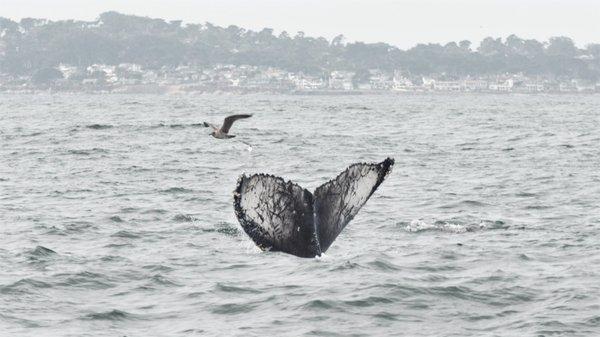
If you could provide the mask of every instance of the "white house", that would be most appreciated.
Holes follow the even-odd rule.
[[[464,81],[462,85],[465,90],[470,91],[480,91],[487,90],[488,88],[488,83],[486,80],[476,79],[468,79]]]
[[[332,71],[329,78],[329,88],[336,90],[352,90],[354,89],[353,85],[352,80],[355,74],[354,72],[344,71]]]
[[[503,82],[491,83],[489,85],[489,90],[493,91],[504,92],[511,92],[514,85],[513,79],[509,79]]]
[[[461,91],[462,87],[460,82],[458,81],[434,81],[433,86],[434,90],[445,91]]]

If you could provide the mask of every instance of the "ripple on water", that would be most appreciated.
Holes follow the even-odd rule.
[[[261,291],[247,287],[242,287],[224,284],[222,283],[217,283],[215,287],[217,291],[219,291],[229,293],[235,293],[242,294],[246,293],[255,294],[262,293],[262,291]]]
[[[237,236],[241,233],[240,232],[238,228],[233,226],[228,223],[222,222],[214,225],[214,227],[210,228],[201,228],[202,232],[207,233],[214,233],[214,232],[226,235],[227,236]]]
[[[438,207],[442,209],[463,208],[484,207],[489,206],[490,205],[486,203],[481,201],[473,200],[463,200],[457,203],[452,203],[440,206]]]
[[[111,288],[115,286],[106,276],[102,274],[85,271],[80,273],[70,274],[66,273],[54,275],[54,278],[62,280],[56,282],[55,285],[58,286],[70,288],[97,289],[106,289]]]
[[[113,310],[102,312],[90,313],[80,318],[83,320],[98,320],[117,321],[121,321],[126,320],[135,319],[135,316],[127,312],[119,310],[113,309]]]
[[[506,229],[510,227],[502,220],[481,220],[473,222],[468,220],[466,221],[458,219],[440,220],[427,221],[419,219],[415,219],[410,222],[411,223],[401,222],[399,224],[405,231],[419,233],[417,232],[438,231],[458,234],[463,233],[472,232],[480,230]]]
[[[193,222],[198,219],[192,216],[193,215],[183,214],[178,214],[173,217],[173,221],[181,223],[189,222]]]
[[[86,128],[94,130],[101,130],[113,128],[113,125],[107,124],[89,124],[91,125],[86,125]]]
[[[333,266],[329,269],[332,272],[338,271],[351,270],[361,268],[361,266],[357,263],[349,261],[345,261],[341,263]]]
[[[152,276],[151,281],[153,284],[163,286],[172,287],[176,287],[181,286],[181,285],[174,281],[160,274],[156,274]]]
[[[111,235],[111,237],[125,238],[132,239],[136,239],[141,237],[141,235],[135,233],[130,231],[125,230],[121,230]]]
[[[82,156],[89,156],[93,154],[107,154],[108,150],[101,148],[94,148],[90,149],[69,149],[68,152],[70,154]]]
[[[369,307],[377,305],[378,306],[379,306],[396,302],[392,298],[373,296],[369,296],[369,297],[362,299],[354,300],[350,300],[344,301],[344,304],[349,306],[358,307]]]
[[[160,193],[169,194],[192,193],[195,191],[186,188],[180,187],[171,187],[171,188],[160,190]]]
[[[301,305],[302,306],[298,309],[313,311],[319,311],[325,309],[333,309],[333,311],[341,312],[345,312],[345,311],[336,301],[319,299],[313,299],[315,300],[310,300]]]
[[[65,225],[63,231],[68,234],[75,233],[82,233],[87,232],[92,229],[97,229],[97,226],[89,222],[81,221],[77,222],[75,222]]]
[[[146,269],[155,272],[159,272],[166,273],[170,272],[174,270],[174,268],[160,264],[152,264],[150,265],[145,265],[141,268]]]
[[[49,283],[31,278],[25,278],[19,280],[15,282],[4,286],[0,286],[0,293],[7,294],[29,294],[33,292],[37,289],[45,289],[50,288],[53,286]]]
[[[54,250],[41,246],[37,246],[36,248],[25,253],[25,255],[28,261],[33,264],[46,265],[50,263],[58,254]]]
[[[143,214],[163,214],[168,213],[168,211],[164,209],[158,208],[149,208],[151,209],[147,209],[141,212]]]
[[[224,315],[233,315],[247,313],[254,311],[258,305],[247,303],[225,303],[221,304],[212,305],[209,309],[211,313],[215,314]]]
[[[124,222],[123,221],[121,217],[114,215],[116,216],[112,216],[108,219],[111,220],[113,222],[120,223]]]
[[[42,326],[42,325],[34,321],[35,320],[26,319],[10,315],[5,314],[1,312],[0,313],[0,321],[12,322],[17,324],[20,326],[30,328],[38,328]],[[9,330],[8,329],[4,332],[7,332],[7,335]],[[0,292],[1,294],[1,289]]]
[[[32,257],[45,257],[49,256],[56,255],[56,252],[54,250],[41,246],[37,246],[36,248],[29,252],[29,255]]]
[[[366,264],[375,270],[389,272],[396,271],[400,270],[400,267],[390,262],[391,261],[386,261],[382,259],[378,259],[369,262]]]

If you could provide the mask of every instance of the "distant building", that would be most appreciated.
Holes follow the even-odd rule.
[[[595,92],[596,88],[596,86],[594,82],[589,81],[580,79],[575,79],[577,80],[573,80],[573,82],[578,92]]]
[[[435,81],[434,80],[433,85],[434,90],[441,91],[460,91],[462,90],[462,86],[460,82],[458,81]]]
[[[101,64],[91,64],[93,65],[87,67],[87,71],[88,75],[94,76],[99,73],[104,73],[104,81],[107,83],[114,83],[118,82],[118,76],[117,76],[115,71],[116,67],[111,65]]]
[[[559,85],[559,91],[562,92],[575,92],[577,91],[577,87],[575,82],[573,81],[569,81],[571,82],[561,82]]]
[[[489,90],[491,91],[506,92],[511,92],[514,85],[514,83],[512,79],[508,79],[502,82],[490,83],[489,86]]]
[[[58,67],[57,68],[62,74],[64,79],[70,79],[74,75],[78,73],[78,68],[75,66],[70,65],[66,64],[60,63]]]
[[[394,72],[392,88],[391,89],[395,91],[407,91],[414,90],[415,87],[412,81],[408,78],[404,76],[403,76],[401,72],[397,70],[397,71]]]
[[[357,89],[363,91],[368,91],[373,90],[375,89],[370,82],[366,83],[367,82],[363,83],[358,83],[356,86]]]
[[[326,89],[326,83],[323,78],[313,76],[304,74],[302,71],[298,73],[287,73],[287,80],[292,83],[296,90],[304,91],[311,90]]]
[[[389,90],[393,87],[394,83],[392,77],[388,74],[380,70],[376,69],[369,70],[370,75],[369,78],[370,90]]]
[[[353,90],[354,88],[352,81],[355,74],[354,72],[344,71],[332,71],[329,78],[329,89],[338,90]]]
[[[463,81],[462,87],[467,91],[484,91],[488,89],[488,81],[479,79],[468,79]]]
[[[130,72],[134,72],[138,73],[142,72],[142,66],[138,64],[130,63],[122,63],[118,65],[117,68]]]
[[[423,77],[422,80],[422,86],[424,89],[433,90],[436,81],[432,78],[428,77]]]
[[[535,82],[531,82],[529,83],[525,83],[524,86],[526,92],[534,93],[537,92],[541,92],[545,91],[545,87],[544,83]]]

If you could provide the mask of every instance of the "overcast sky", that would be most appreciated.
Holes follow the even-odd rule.
[[[386,42],[404,49],[421,42],[445,43],[450,41],[471,40],[476,46],[485,36],[504,37],[514,33],[521,37],[542,40],[561,35],[572,37],[579,46],[600,42],[600,0],[431,0],[265,0],[246,1],[242,0],[173,0],[169,1],[147,0],[52,0],[0,0],[0,16],[18,20],[24,17],[48,18],[53,20],[66,19],[95,20],[101,12],[112,10],[124,13],[197,23],[210,22],[224,27],[233,24],[247,29],[258,30],[267,27],[275,29],[276,33],[285,30],[292,35],[301,30],[311,36],[323,36],[330,39],[339,34],[345,34],[347,41]]]

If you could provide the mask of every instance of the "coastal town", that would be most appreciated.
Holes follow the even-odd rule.
[[[156,69],[147,69],[138,64],[124,63],[116,65],[98,64],[82,67],[62,63],[56,67],[43,69],[30,76],[17,76],[0,73],[0,92],[35,92],[39,91],[66,92],[137,93],[158,93],[191,92],[212,93],[216,92],[245,93],[265,92],[270,93],[327,94],[351,94],[397,92],[463,92],[520,93],[600,93],[600,82],[574,78],[575,79],[539,77],[528,77],[522,73],[475,77],[452,78],[443,74],[433,74],[429,76],[411,76],[407,71],[397,70],[392,72],[379,69],[372,69],[358,73],[344,70],[332,71],[318,75],[287,71],[273,67],[246,65],[219,64],[207,67],[184,65],[173,67],[163,67]]]

